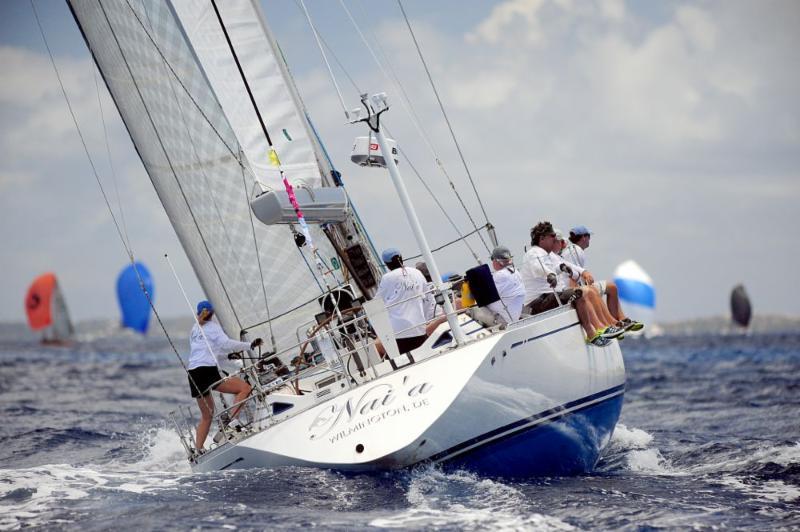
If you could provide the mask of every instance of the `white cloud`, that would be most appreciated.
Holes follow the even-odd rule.
[[[482,41],[489,44],[497,44],[509,38],[509,28],[512,27],[518,30],[513,33],[514,38],[522,38],[527,44],[537,44],[542,42],[544,38],[542,29],[538,19],[539,12],[546,5],[546,0],[509,0],[493,8],[489,17],[480,23],[475,30],[467,35],[468,40],[472,42]]]

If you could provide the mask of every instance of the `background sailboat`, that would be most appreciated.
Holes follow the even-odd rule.
[[[35,331],[43,331],[42,343],[60,343],[68,341],[74,335],[74,328],[71,322],[65,301],[54,273],[48,272],[37,277],[30,286],[25,297],[25,308],[30,328]]]
[[[752,315],[752,309],[749,297],[743,285],[739,284],[732,290],[730,298],[732,322],[739,327],[746,328],[749,326]]]
[[[117,296],[121,314],[121,326],[138,332],[145,335],[148,329],[151,311],[151,303],[155,296],[153,279],[147,267],[139,261],[125,267],[118,276],[116,286]],[[145,293],[143,289],[147,291],[150,301]]]
[[[654,323],[656,302],[656,295],[653,280],[638,263],[632,260],[627,260],[619,265],[614,272],[613,279],[618,288],[619,298],[623,304],[626,313],[638,320],[649,324],[645,330],[645,336],[658,335],[662,330]]]

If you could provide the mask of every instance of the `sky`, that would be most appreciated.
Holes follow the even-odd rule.
[[[655,281],[658,320],[682,320],[728,313],[730,288],[741,282],[747,287],[756,314],[800,315],[800,288],[793,276],[800,254],[794,232],[800,221],[800,7],[797,1],[735,1],[650,2],[545,0],[449,1],[404,0],[404,5],[488,215],[502,241],[521,261],[531,225],[545,218],[564,230],[581,223],[595,232],[586,258],[596,278],[610,278],[617,264],[634,258]],[[55,271],[74,320],[117,318],[114,280],[128,261],[65,103],[28,0],[0,1],[0,227],[3,273],[0,277],[0,321],[24,321],[23,298],[28,285],[40,272]],[[383,75],[337,1],[305,0],[317,28],[357,86],[353,86],[334,60],[335,75],[350,108],[357,106],[359,91],[386,91],[393,105],[385,122],[409,158],[399,162],[432,247],[457,236],[409,167],[412,163],[464,232],[472,228],[426,143],[401,103],[400,93],[405,90],[436,154],[478,223],[485,221],[396,3],[353,0],[346,2],[361,30],[403,85],[400,89]],[[154,272],[157,310],[165,317],[190,316],[178,280],[194,302],[203,294],[64,1],[35,0],[45,33],[113,210],[122,212],[134,252]],[[385,171],[359,168],[348,161],[353,138],[366,132],[348,124],[308,25],[294,0],[268,0],[262,5],[313,119],[377,247],[398,247],[408,256],[419,252]],[[461,244],[436,254],[441,270],[463,271],[475,263]],[[469,243],[486,259],[487,252],[474,237]],[[164,255],[176,266],[177,281]]]

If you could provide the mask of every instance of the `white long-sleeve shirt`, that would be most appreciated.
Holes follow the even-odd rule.
[[[570,287],[569,278],[577,282],[584,271],[584,268],[564,258],[564,257],[553,252],[549,254],[550,263],[553,270],[557,272],[558,276],[556,288],[558,292]],[[567,272],[561,271],[560,266],[562,263],[569,267],[574,273],[570,276]]]
[[[219,366],[218,360],[230,353],[250,349],[250,343],[237,341],[228,337],[220,325],[214,321],[204,323],[202,332],[196,322],[190,333],[190,353],[188,369],[192,369],[203,366]],[[208,348],[209,344],[213,350],[213,355]]]
[[[382,276],[376,296],[381,297],[386,305],[390,322],[396,334],[396,338],[407,338],[425,335],[425,324],[426,320],[423,302],[423,292],[427,281],[420,271],[412,267],[401,267],[390,271]]]
[[[522,278],[525,290],[525,296],[524,303],[528,304],[542,294],[552,292],[552,289],[546,280],[549,273],[557,274],[552,268],[548,254],[544,249],[538,246],[534,246],[527,251],[524,257],[522,265],[519,270]]]
[[[517,321],[520,317],[526,293],[521,274],[512,266],[507,266],[493,272],[493,278],[501,300],[492,303],[487,306],[492,311],[499,314],[509,323]]]
[[[562,257],[568,261],[581,267],[582,268],[586,268],[585,264],[586,262],[584,249],[574,243],[570,243],[562,252]]]

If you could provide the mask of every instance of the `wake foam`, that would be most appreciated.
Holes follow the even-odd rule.
[[[612,438],[604,454],[602,470],[621,470],[665,476],[679,474],[657,448],[650,447],[654,439],[652,435],[645,431],[637,428],[629,428],[623,424],[617,423]]]
[[[0,469],[0,529],[69,523],[62,518],[54,518],[54,512],[64,515],[63,509],[82,499],[97,499],[97,491],[112,491],[135,494],[150,494],[175,489],[191,470],[175,429],[154,426],[137,437],[138,452],[132,454],[141,458],[132,462],[114,461],[100,465],[90,464],[79,466],[67,464],[50,464],[22,469]]]
[[[179,435],[175,429],[164,427],[153,427],[140,434],[137,441],[142,457],[138,462],[126,464],[127,468],[134,467],[148,471],[190,472],[191,470],[188,463],[185,450],[180,442]]]
[[[384,528],[435,528],[445,527],[463,530],[498,529],[575,530],[571,525],[554,517],[533,512],[524,495],[516,489],[501,482],[483,478],[465,472],[445,473],[433,466],[411,472],[411,479],[406,498],[411,507],[396,514],[373,519],[369,525]]]

